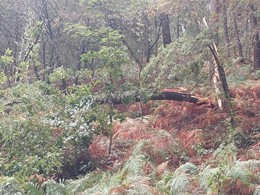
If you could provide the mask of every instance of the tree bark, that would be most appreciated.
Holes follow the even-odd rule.
[[[206,27],[210,29],[213,34],[213,39],[212,41],[216,48],[217,46],[219,41],[218,34],[218,25],[217,25],[219,21],[219,11],[218,7],[219,5],[219,1],[217,0],[210,0],[210,10],[209,27],[206,20],[204,17],[203,21]],[[211,77],[216,95],[216,100],[218,104],[219,109],[223,110],[223,98],[221,97],[222,93],[221,83],[220,74],[219,74],[217,62],[215,57],[214,54],[211,60],[210,66],[209,68],[212,73],[212,77]]]
[[[164,47],[167,45],[171,43],[171,35],[169,21],[169,16],[166,14],[162,13],[160,16],[162,23],[162,29],[163,41]]]
[[[254,36],[253,35],[254,39],[254,69],[259,69],[260,67],[260,47],[259,30],[258,32],[256,28],[257,26],[257,17],[255,15],[255,11],[256,11],[253,3],[250,7],[252,13],[251,14],[250,21],[251,19],[251,25]]]
[[[170,100],[175,101],[188,102],[193,103],[198,105],[209,104],[212,106],[210,107],[215,107],[215,106],[207,101],[208,100],[204,98],[195,97],[188,93],[179,92],[169,91],[164,91],[157,93],[153,93],[146,98],[146,100]],[[143,101],[143,98],[138,94],[134,92],[129,91],[124,93],[124,95],[120,97],[114,97],[116,96],[108,98],[102,97],[97,98],[95,102],[101,104],[109,103],[110,101],[115,105],[126,103],[136,102],[140,102]],[[132,101],[127,101],[130,100]]]
[[[222,90],[220,91],[219,91],[221,96],[221,91],[225,92],[224,93],[225,100],[227,101],[228,105],[229,112],[230,122],[232,129],[234,128],[234,113],[232,104],[231,99],[230,91],[229,90],[225,72],[221,62],[220,56],[218,52],[216,44],[214,40],[212,40],[212,44],[208,45],[209,48],[214,58],[215,63],[218,75],[218,80],[219,78],[218,84],[221,83],[222,89],[221,89],[218,87],[217,86],[216,90]],[[222,98],[218,97],[218,104],[220,109],[224,109],[222,107]],[[205,24],[207,27],[207,24],[205,18],[204,19]],[[220,106],[221,104],[221,108]]]
[[[217,46],[219,42],[218,32],[219,30],[218,26],[219,20],[219,0],[210,0],[210,10],[209,27],[210,29],[213,34],[213,38],[215,43],[216,43]]]
[[[223,24],[224,36],[225,48],[226,46],[227,57],[230,57],[230,44],[229,37],[228,26],[227,13],[226,0],[222,0],[222,16]]]
[[[180,36],[180,22],[179,15],[177,16],[176,27],[176,38],[179,38]]]
[[[254,69],[259,69],[260,67],[260,45],[259,32],[257,32],[255,36],[254,52]]]
[[[233,20],[234,31],[236,39],[237,46],[239,57],[241,58],[241,62],[245,61],[244,60],[243,52],[242,49],[242,45],[240,40],[238,28],[236,19],[236,15],[234,11],[232,14]]]

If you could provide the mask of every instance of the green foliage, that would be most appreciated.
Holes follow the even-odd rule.
[[[149,63],[142,72],[142,82],[147,84],[148,86],[157,88],[166,87],[169,85],[173,86],[188,85],[194,86],[198,83],[203,83],[207,77],[203,71],[204,62],[206,58],[206,53],[203,52],[204,48],[198,41],[191,36],[187,34],[185,34],[174,42],[170,44],[165,48],[161,47],[158,52],[158,56],[152,57]]]
[[[11,49],[7,48],[5,51],[5,55],[4,55],[0,57],[0,61],[4,66],[8,66],[12,64],[14,60],[13,58],[12,51]]]
[[[198,172],[199,170],[197,166],[191,163],[185,163],[175,170],[174,173],[166,173],[162,179],[157,183],[157,186],[160,191],[165,192],[169,194],[187,194],[191,193],[191,187],[195,178],[195,176]]]
[[[36,85],[20,84],[5,93],[4,98],[15,101],[19,100],[17,104],[13,102],[10,108],[11,110],[9,114],[5,114],[0,119],[1,124],[0,129],[0,136],[2,148],[0,172],[4,175],[12,175],[29,176],[36,173],[48,176],[61,171],[61,167],[66,163],[72,164],[76,163],[78,157],[81,153],[85,152],[88,146],[95,135],[102,133],[106,133],[107,120],[107,116],[102,108],[92,105],[93,98],[90,95],[89,88],[86,86],[71,88],[65,99],[60,92],[49,96],[44,96],[45,90],[45,86],[40,83]],[[67,157],[64,159],[64,154]]]
[[[48,174],[53,172],[62,166],[62,153],[61,149],[57,146],[57,142],[52,135],[52,128],[48,125],[43,125],[37,118],[31,118],[23,121],[11,120],[2,121],[2,125],[0,129],[2,136],[2,142],[4,142],[3,149],[3,154],[5,154],[1,156],[3,164],[1,168],[3,173],[9,175],[19,174],[22,175],[27,176],[31,175],[35,173],[43,173]]]
[[[252,76],[257,80],[259,80],[260,78],[260,70],[254,70],[256,71],[252,73]]]
[[[26,194],[31,195],[43,195],[45,194],[44,191],[39,184],[34,183],[30,182],[29,182],[25,184]]]
[[[1,71],[0,74],[0,85],[5,83],[7,81],[7,77],[3,71]]]
[[[58,67],[60,68],[56,68],[53,72],[53,73],[50,74],[49,78],[52,83],[56,82],[56,81],[64,79],[67,80],[72,77],[73,73],[71,69],[67,68],[66,70],[64,67]]]
[[[211,194],[224,194],[227,186],[237,182],[241,182],[244,187],[255,188],[255,191],[257,191],[257,186],[254,181],[258,181],[257,177],[257,171],[260,165],[258,160],[238,161],[234,159],[234,149],[232,144],[225,147],[220,147],[216,152],[214,160],[217,161],[216,166],[213,167],[214,161],[210,161],[210,165],[205,164],[200,166],[197,166],[189,162],[182,165],[173,172],[167,171],[163,176],[160,181],[158,181],[156,186],[159,191],[169,194],[193,194],[199,190],[204,193]]]
[[[0,194],[7,195],[11,194],[16,195],[20,195],[24,194],[21,192],[23,192],[22,187],[19,181],[14,178],[10,177],[11,178],[7,177],[0,177]]]
[[[207,166],[207,167],[203,169],[199,175],[200,177],[200,182],[203,187],[210,193],[221,193],[225,185],[226,185],[231,181],[239,181],[243,184],[247,186],[251,185],[256,176],[254,175],[255,171],[259,168],[260,164],[259,165],[259,160],[237,161],[235,159],[234,147],[232,144],[224,147],[220,147],[215,153],[216,159],[218,163],[216,167]]]
[[[255,190],[253,194],[254,195],[259,195],[260,193],[260,186],[258,185]]]

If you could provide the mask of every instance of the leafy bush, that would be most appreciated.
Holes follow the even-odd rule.
[[[7,90],[3,95],[3,99],[9,99],[8,105],[10,109],[8,114],[3,111],[0,120],[0,139],[2,147],[1,150],[1,161],[0,172],[4,175],[14,175],[29,176],[36,173],[48,176],[60,173],[66,164],[73,166],[83,159],[85,163],[80,166],[85,167],[89,160],[86,150],[92,139],[96,135],[103,132],[107,123],[106,112],[99,107],[97,107],[91,102],[93,101],[88,88],[84,87],[78,87],[71,89],[70,93],[65,97],[59,92],[49,95],[45,95],[46,89],[41,83],[32,85],[24,84],[18,85],[11,90]]]

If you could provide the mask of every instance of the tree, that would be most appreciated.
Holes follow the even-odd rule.
[[[171,43],[171,35],[169,21],[169,16],[166,14],[162,13],[161,15],[160,13],[160,18],[162,22],[162,31],[163,41],[163,45],[165,46]]]
[[[260,45],[259,32],[256,27],[257,27],[257,17],[255,16],[255,12],[256,10],[254,4],[251,4],[250,6],[252,14],[251,12],[251,16],[250,18],[251,22],[251,25],[254,32],[254,37],[253,35],[254,43],[253,41],[254,45],[254,67],[255,69],[259,69],[260,67]]]
[[[213,35],[212,45],[210,45],[210,49],[212,53],[213,57],[213,58],[210,64],[210,71],[212,75],[212,79],[216,95],[216,98],[218,103],[218,107],[222,110],[224,105],[223,104],[223,100],[221,96],[222,94],[223,89],[221,87],[220,73],[218,69],[218,67],[220,63],[218,62],[219,60],[217,49],[217,46],[219,42],[218,32],[219,12],[219,1],[217,0],[211,0],[210,3],[210,12],[209,27]],[[206,27],[208,28],[208,25],[205,18],[204,17],[204,22]]]
[[[225,44],[224,42],[226,49],[228,59],[229,58],[231,54],[230,53],[230,41],[229,36],[228,23],[227,8],[227,2],[226,0],[222,0],[222,4],[221,2],[222,8],[222,20],[223,26],[224,36],[224,40]]]
[[[237,25],[236,14],[236,12],[233,12],[232,14],[233,22],[233,26],[236,39],[237,48],[238,52],[238,55],[241,60],[242,63],[244,60],[243,52],[242,49],[242,45],[240,40],[239,33]]]

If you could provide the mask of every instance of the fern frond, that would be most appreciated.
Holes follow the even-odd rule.
[[[227,145],[225,144],[221,144],[217,150],[213,153],[213,155],[217,161],[218,161],[222,164],[231,165],[236,161],[236,157],[237,149],[235,145],[233,144],[235,143],[231,143]]]
[[[157,189],[161,192],[168,194],[170,194],[170,182],[173,176],[173,173],[169,172],[165,172],[163,175],[163,177],[156,185],[156,189]],[[168,187],[167,185],[168,183]]]
[[[27,183],[25,187],[27,191],[27,193],[25,194],[32,195],[44,195],[44,192],[40,185],[30,182],[28,183]]]
[[[131,156],[128,161],[127,161],[123,167],[122,171],[121,172],[121,176],[123,176],[127,174],[135,175],[139,175],[141,174],[142,176],[142,167],[145,161],[144,162],[145,156],[141,154],[140,154],[136,156]]]
[[[240,179],[242,183],[248,183],[246,182],[250,181],[250,179],[252,176],[250,172],[246,169],[245,169],[241,166],[233,166],[228,173],[228,174],[232,179],[237,180],[235,179]]]
[[[135,156],[140,154],[144,146],[147,142],[148,141],[142,140],[141,140],[135,147],[133,151],[131,156]]]
[[[191,181],[195,180],[193,175],[198,171],[198,167],[195,165],[191,163],[187,162],[176,169],[171,180],[170,179],[166,185],[166,187],[170,188],[170,190],[172,194],[181,195],[188,194],[191,186]]]
[[[188,193],[187,190],[187,186],[189,185],[191,177],[190,175],[185,173],[182,173],[178,175],[173,178],[171,184],[171,190],[172,194],[179,195],[185,195],[183,194]]]
[[[238,166],[246,168],[252,171],[254,171],[260,168],[260,160],[250,160],[246,161],[236,161],[235,167],[236,166]]]
[[[142,149],[143,147],[146,142],[145,141],[141,141],[140,143],[136,145],[132,154],[129,158],[128,160],[123,167],[121,173],[119,175],[122,177],[126,176],[127,174],[136,175],[142,175],[143,173],[142,167],[145,162],[145,157],[142,153],[141,155]]]
[[[0,177],[0,194],[8,194],[17,195],[21,195],[23,194],[23,190],[22,190],[20,185],[18,181],[15,178],[11,177]]]
[[[239,179],[243,182],[241,183],[246,183],[250,182],[251,178],[252,178],[253,174],[254,171],[260,168],[260,160],[249,160],[247,161],[236,161],[234,165],[234,167],[233,165],[228,173],[228,175],[233,179]]]
[[[111,193],[115,188],[119,188],[121,184],[121,178],[120,180],[118,174],[116,174],[112,176],[106,173],[104,173],[101,180],[94,185],[84,190],[83,194],[86,195],[104,195],[111,194]]]
[[[182,165],[178,168],[176,169],[174,174],[179,174],[183,173],[194,174],[198,171],[198,167],[192,163],[188,162]]]
[[[260,185],[258,185],[255,189],[253,195],[260,195]]]
[[[153,194],[154,189],[151,185],[150,187],[150,178],[148,177],[142,176],[138,176],[134,177],[135,176],[127,178],[127,180],[123,183],[125,184],[130,187],[129,188],[127,191],[129,195],[136,195],[149,194]]]
[[[89,188],[93,188],[92,187],[97,184],[96,183],[100,182],[101,178],[102,175],[95,175],[94,173],[90,173],[85,176],[85,177],[75,180],[73,180],[67,181],[67,191],[68,191],[74,194],[80,193]]]
[[[69,195],[68,191],[66,187],[65,182],[64,180],[60,180],[60,182],[58,183],[53,180],[51,180],[44,182],[43,185],[44,186],[46,187],[46,194],[49,195],[67,195],[67,194]]]
[[[199,177],[200,177],[199,179],[201,187],[202,187],[208,190],[209,189],[211,184],[211,180],[214,176],[219,174],[221,172],[220,168],[216,167],[217,168],[212,168],[209,166],[207,166],[203,171],[199,173]]]

